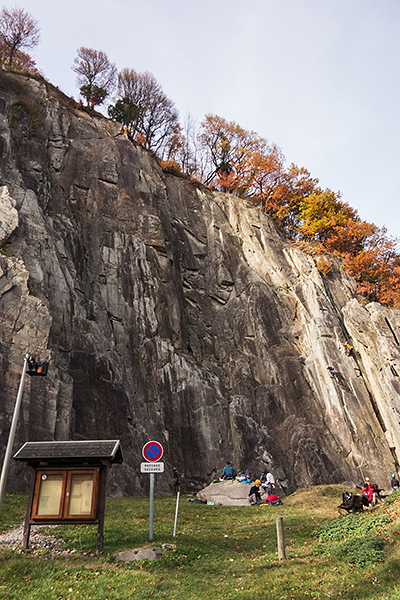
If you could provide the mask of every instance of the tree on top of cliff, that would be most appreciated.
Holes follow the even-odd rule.
[[[297,239],[298,235],[298,229],[301,222],[300,216],[301,204],[304,200],[312,194],[319,194],[323,192],[319,186],[319,182],[317,178],[312,178],[310,173],[306,168],[291,164],[287,170],[283,168],[279,178],[275,180],[275,184],[270,187],[267,194],[263,194],[260,199],[264,210],[289,237]]]
[[[20,50],[16,50],[14,56],[12,66],[12,70],[22,73],[38,74],[38,70],[35,62],[28,54]],[[0,36],[0,64],[6,64],[8,55],[8,48],[4,45],[4,41]]]
[[[358,284],[358,292],[371,300],[383,303],[395,308],[400,307],[400,256],[396,250],[396,240],[387,235],[387,228],[379,228],[375,225],[360,219],[356,210],[340,200],[340,195],[328,190],[318,193],[313,193],[304,198],[299,205],[297,235],[301,239],[320,242],[326,250],[344,259],[344,267],[354,278]]]
[[[162,158],[173,158],[174,150],[179,146],[180,130],[177,111],[174,104],[166,95],[153,75],[149,72],[139,73],[132,69],[125,68],[118,75],[118,90],[120,98],[114,106],[109,107],[109,113],[111,117],[126,125],[132,138],[139,142],[147,149],[156,153]]]
[[[219,182],[215,184],[225,191],[239,191],[235,188],[240,186],[244,195],[249,184],[242,170],[249,164],[249,159],[256,154],[263,155],[268,154],[268,142],[253,131],[246,130],[233,121],[229,122],[217,115],[207,114],[201,125],[200,138],[205,157],[207,171],[205,175],[205,183],[208,184],[219,177]]]
[[[2,61],[10,70],[13,66],[14,62],[22,48],[32,48],[38,45],[40,38],[40,31],[37,21],[23,9],[19,8],[9,9],[3,7],[0,13],[0,29],[1,57]]]
[[[340,200],[340,195],[328,189],[322,192],[313,192],[309,194],[300,202],[298,218],[299,222],[297,230],[299,237],[303,239],[318,241],[325,245],[330,243],[333,234],[338,232],[347,227],[352,223],[359,220],[357,212],[348,205]],[[340,252],[340,247],[336,249]],[[333,250],[337,248],[329,248]]]
[[[371,228],[363,241],[363,249],[356,253],[347,252],[344,256],[344,267],[354,278],[358,284],[358,291],[370,300],[377,301],[396,309],[400,309],[400,256],[396,249],[396,239],[387,235],[386,228],[379,228],[374,225],[368,224]]]
[[[358,291],[369,299],[378,301],[393,307],[400,307],[400,256],[396,249],[396,240],[388,237],[386,230],[361,220],[356,210],[341,200],[341,194],[320,187],[318,179],[312,178],[307,169],[292,165],[286,169],[284,156],[276,146],[272,145],[252,131],[245,130],[234,122],[229,122],[216,115],[207,115],[201,125],[202,129],[199,136],[205,157],[206,170],[202,172],[204,182],[215,188],[249,199],[261,207],[291,238],[318,243],[322,252],[328,251],[343,259],[343,266],[358,282]]]
[[[117,71],[115,65],[110,62],[106,53],[92,49],[82,47],[77,50],[78,55],[74,60],[73,70],[77,75],[77,82],[80,87],[81,95],[86,99],[88,108],[93,111],[95,105],[100,105],[113,90],[115,86],[116,75]]]

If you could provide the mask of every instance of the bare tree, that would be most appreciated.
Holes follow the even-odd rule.
[[[0,38],[3,51],[2,53],[4,62],[7,64],[8,68],[12,68],[16,54],[23,48],[32,48],[38,45],[40,38],[40,30],[38,26],[38,22],[23,9],[19,8],[9,9],[3,7],[0,13]]]
[[[110,62],[106,53],[92,49],[82,47],[77,50],[78,55],[74,61],[74,65],[72,68],[77,75],[77,82],[80,87],[81,94],[86,99],[88,107],[93,110],[94,106],[102,103],[107,96],[112,92],[115,86],[116,76],[117,71],[115,65]]]
[[[153,75],[149,72],[139,73],[132,69],[125,68],[118,74],[118,90],[123,102],[128,103],[135,108],[131,113],[132,117],[129,123],[125,123],[129,128],[132,136],[141,139],[144,147],[157,153],[162,157],[170,158],[177,145],[177,141],[180,135],[180,128],[178,120],[178,113],[173,102],[165,94]]]
[[[183,122],[182,131],[182,143],[177,158],[182,170],[189,175],[194,175],[200,180],[203,178],[205,166],[204,165],[204,153],[200,147],[198,125],[190,114],[187,114]]]

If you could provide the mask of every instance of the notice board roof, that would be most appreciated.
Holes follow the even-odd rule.
[[[58,462],[88,462],[92,463],[106,461],[113,463],[121,463],[123,459],[119,440],[97,440],[93,441],[57,441],[27,442],[22,446],[14,456],[14,459],[30,463],[41,461],[45,461],[53,463]]]

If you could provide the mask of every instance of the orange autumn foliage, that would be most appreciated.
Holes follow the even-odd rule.
[[[251,201],[262,208],[290,238],[310,242],[317,242],[324,253],[329,252],[342,259],[344,268],[357,280],[359,292],[369,300],[378,301],[392,307],[400,307],[400,255],[396,248],[396,241],[388,236],[385,229],[362,220],[355,209],[341,199],[341,194],[320,187],[318,179],[312,177],[308,170],[293,164],[288,169],[285,165],[285,159],[279,148],[262,138],[255,131],[247,131],[234,122],[229,122],[216,115],[207,115],[202,124],[201,142],[208,166],[203,181],[214,189],[232,193]],[[327,260],[318,262],[321,274],[328,275],[332,264]]]
[[[400,256],[396,249],[396,240],[388,236],[385,228],[379,228],[375,225],[361,220],[355,210],[340,200],[340,196],[326,189],[322,194],[313,194],[303,200],[300,206],[298,234],[301,239],[319,241],[325,249],[344,259],[344,268],[354,277],[358,284],[358,292],[371,300],[378,301],[392,307],[400,307]]]
[[[348,253],[345,257],[344,264],[345,269],[353,276],[358,283],[358,291],[369,299],[380,302],[394,308],[400,308],[400,256],[396,250],[396,240],[387,236],[385,228],[380,229],[376,228],[376,232],[367,242],[364,250],[355,254]]]
[[[15,72],[34,74],[32,75],[38,74],[38,70],[35,61],[28,54],[18,49],[14,53],[13,57],[12,68]],[[4,42],[0,36],[0,64],[6,64],[8,54],[8,50]]]
[[[287,171],[283,170],[277,184],[271,189],[269,193],[262,198],[262,204],[265,212],[272,217],[279,227],[285,231],[289,237],[298,238],[298,232],[300,207],[303,200],[312,194],[322,192],[318,185],[318,179],[313,179],[307,169],[292,164]]]

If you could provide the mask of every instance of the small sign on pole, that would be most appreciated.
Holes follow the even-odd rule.
[[[158,461],[162,458],[163,454],[163,447],[159,442],[155,441],[149,441],[143,446],[142,453],[144,459],[149,462],[154,462]]]
[[[141,472],[144,473],[163,473],[164,471],[164,463],[146,463],[142,462],[141,465]]]
[[[149,540],[153,540],[154,500],[155,473],[159,473],[164,471],[164,463],[157,462],[163,457],[163,447],[158,441],[153,440],[148,442],[143,446],[142,453],[143,458],[148,462],[144,463],[141,463],[141,472],[150,474],[150,495],[149,518]]]

